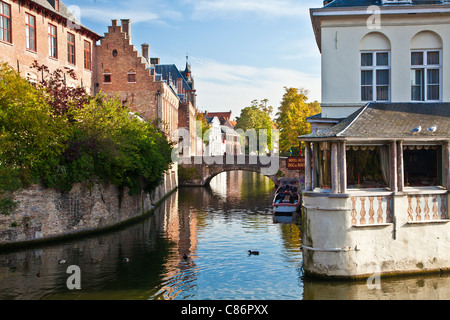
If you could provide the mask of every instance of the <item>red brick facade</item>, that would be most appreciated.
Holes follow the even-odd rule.
[[[111,96],[117,96],[129,105],[132,110],[140,114],[144,119],[149,120],[160,118],[163,122],[166,133],[170,134],[178,128],[178,109],[179,99],[175,92],[163,81],[157,81],[148,61],[136,49],[131,43],[131,40],[128,32],[129,28],[129,20],[122,20],[122,25],[117,25],[117,20],[113,20],[112,26],[108,27],[108,31],[104,36],[99,45],[95,47],[96,55],[95,54],[96,76],[97,81],[96,88],[96,93],[101,92]]]
[[[49,67],[50,71],[67,67],[74,70],[78,79],[74,81],[68,79],[69,84],[78,85],[83,85],[89,92],[93,93],[94,85],[93,70],[86,69],[84,65],[84,42],[90,43],[92,49],[100,36],[82,26],[77,28],[68,28],[72,25],[68,19],[65,11],[61,13],[51,6],[49,1],[45,2],[45,7],[43,1],[34,1],[24,0],[20,1],[0,0],[0,16],[3,20],[0,39],[0,62],[6,62],[21,73],[25,77],[32,81],[40,80],[42,76],[30,67],[35,60]],[[72,56],[76,59],[74,64],[69,62],[68,55],[68,37],[70,33],[74,42],[74,51]],[[60,4],[58,10],[66,10],[65,6]],[[91,49],[91,59],[94,60],[94,53]],[[27,36],[27,28],[30,36]],[[3,27],[8,24],[8,28]],[[49,51],[52,46],[53,50]]]
[[[159,64],[159,59],[148,59],[149,48],[147,44],[142,45],[142,54],[132,45],[130,35],[130,20],[122,20],[120,26],[115,19],[103,37],[80,25],[73,22],[73,16],[61,1],[51,0],[0,0],[0,62],[6,62],[31,82],[40,81],[43,75],[31,67],[35,59],[40,64],[47,66],[51,70],[69,68],[74,70],[78,80],[66,79],[69,85],[85,87],[92,96],[100,92],[113,96],[117,96],[134,111],[147,120],[160,119],[167,134],[176,142],[179,138],[171,135],[179,128],[188,128],[191,136],[191,154],[195,153],[195,92],[188,64],[183,74],[184,79],[165,79],[160,75],[156,76],[154,67]]]

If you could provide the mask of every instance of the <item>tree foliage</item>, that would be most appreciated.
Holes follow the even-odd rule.
[[[255,130],[256,134],[258,138],[258,150],[262,150],[266,147],[270,150],[272,147],[272,135],[273,123],[270,117],[269,112],[269,108],[266,108],[265,104],[258,105],[258,100],[253,100],[251,106],[243,108],[239,117],[236,117],[236,129],[241,129],[245,132],[251,130]],[[263,139],[259,140],[261,136]]]
[[[50,72],[48,67],[44,65],[40,65],[36,59],[31,67],[37,70],[42,76],[39,86],[42,90],[46,98],[49,105],[52,109],[55,115],[66,115],[70,109],[80,109],[90,102],[91,98],[83,87],[76,87],[67,85],[67,78],[74,80],[77,80],[75,72],[72,68],[65,67],[64,70],[60,69]]]
[[[205,113],[204,113],[197,111],[196,110],[196,114],[197,128],[196,126],[197,131],[196,133],[197,137],[201,137],[205,143],[207,143],[209,138],[207,134],[206,136],[205,133],[212,127],[210,126],[212,125],[208,124],[207,119]],[[198,124],[199,122],[201,125],[200,127]]]
[[[51,74],[35,87],[3,63],[0,67],[0,192],[5,191],[6,185],[14,185],[13,190],[30,183],[40,182],[49,187],[70,190],[74,183],[90,180],[109,182],[120,188],[129,187],[131,193],[136,193],[143,189],[150,191],[159,185],[164,172],[170,168],[172,145],[157,124],[147,122],[136,116],[117,99],[107,99],[103,94],[92,98],[81,88],[68,88],[65,83],[62,70],[58,70]]]
[[[308,102],[308,91],[302,88],[289,88],[285,87],[285,92],[276,116],[276,123],[280,132],[280,153],[287,152],[292,148],[294,148],[298,150],[299,144],[298,136],[307,134],[311,132],[311,126],[305,119],[321,112],[320,104],[316,101],[312,102]]]
[[[64,149],[64,142],[68,136],[67,120],[54,115],[45,97],[40,90],[31,85],[16,72],[9,68],[6,64],[1,64],[0,69],[0,165],[23,170],[33,170],[40,162],[59,157]]]

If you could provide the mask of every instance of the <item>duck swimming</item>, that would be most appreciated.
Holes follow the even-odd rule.
[[[259,251],[254,251],[248,250],[248,254],[251,255],[259,255]]]

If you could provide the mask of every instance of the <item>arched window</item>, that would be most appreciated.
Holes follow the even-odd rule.
[[[441,101],[442,63],[442,40],[439,35],[431,31],[424,31],[415,35],[411,41],[411,101]]]
[[[390,51],[391,47],[389,39],[384,35],[378,32],[372,32],[363,37],[360,43],[361,61],[360,59],[361,75],[361,101],[390,101]]]

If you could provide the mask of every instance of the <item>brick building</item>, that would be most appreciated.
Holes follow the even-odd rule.
[[[94,93],[94,74],[95,66],[92,61],[95,59],[94,44],[101,36],[78,23],[72,14],[60,0],[24,0],[18,1],[0,0],[0,62],[6,62],[18,71],[31,82],[38,81],[43,76],[30,67],[35,60],[49,67],[50,71],[66,67],[74,70],[77,76],[77,80],[68,79],[68,83],[85,87],[89,92]]]
[[[141,53],[131,44],[131,27],[130,20],[121,20],[121,26],[114,19],[103,37],[80,24],[61,0],[0,0],[0,62],[6,62],[31,82],[38,82],[44,76],[31,67],[34,61],[47,66],[50,71],[67,68],[74,70],[77,80],[66,78],[69,85],[85,87],[91,95],[102,92],[110,96],[117,96],[134,111],[147,120],[160,119],[164,130],[174,141],[179,141],[179,137],[171,135],[180,127],[187,128],[191,136],[187,153],[194,154],[196,141],[195,132],[196,94],[189,64],[187,62],[185,71],[180,71],[173,65],[160,65],[158,58],[149,59],[149,44],[143,44]]]
[[[179,136],[179,141],[185,141],[180,146],[180,156],[186,156],[195,155],[197,147],[196,138],[196,91],[194,85],[194,81],[191,75],[190,66],[187,61],[185,71],[181,71],[173,64],[162,65],[160,64],[154,65],[156,77],[164,81],[175,91],[176,91],[179,99],[178,118],[178,128],[186,128],[189,132],[189,137]],[[189,139],[189,143],[186,143],[185,139]]]
[[[145,119],[150,121],[157,118],[161,119],[165,132],[170,135],[178,128],[178,116],[179,98],[175,89],[160,77],[156,77],[154,69],[148,56],[149,46],[145,44],[142,47],[142,55],[131,42],[131,27],[130,20],[123,19],[119,26],[116,19],[112,21],[112,26],[108,26],[108,31],[95,48],[96,82],[96,93],[102,92],[110,96],[117,96]]]

